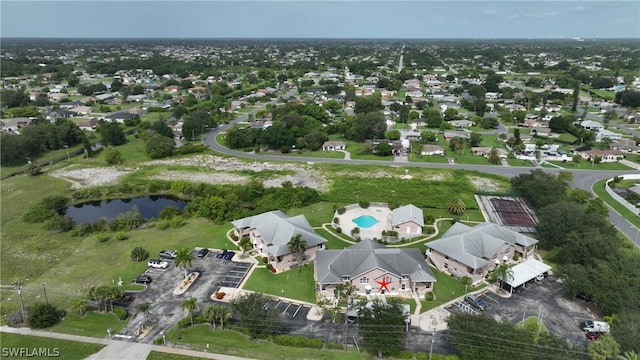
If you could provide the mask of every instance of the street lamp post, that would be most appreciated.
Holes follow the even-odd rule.
[[[43,284],[43,288],[46,304],[49,305],[48,299],[46,291],[46,281],[44,281]]]

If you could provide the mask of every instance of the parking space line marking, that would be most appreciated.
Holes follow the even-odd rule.
[[[288,309],[292,304],[290,302],[285,309],[282,314],[284,315]]]
[[[500,302],[497,300],[487,295],[485,294],[487,293],[483,294],[482,293],[482,297],[485,297],[499,304]]]
[[[302,305],[299,305],[298,307],[292,316],[293,317],[295,317],[299,311],[302,307]]]
[[[274,307],[273,309],[276,309],[280,304],[281,303],[283,302],[280,300],[278,300],[278,301]]]

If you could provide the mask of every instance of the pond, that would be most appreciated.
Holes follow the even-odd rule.
[[[119,214],[132,210],[135,206],[143,218],[157,218],[161,210],[168,206],[174,206],[183,211],[188,202],[173,197],[162,195],[150,196],[122,199],[94,201],[73,205],[61,210],[61,214],[73,219],[76,224],[92,223],[102,218],[113,219]]]

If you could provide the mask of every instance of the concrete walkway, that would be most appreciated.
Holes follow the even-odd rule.
[[[7,326],[1,326],[0,332],[51,338],[88,343],[103,344],[107,346],[102,350],[88,357],[87,360],[95,360],[102,359],[111,360],[116,359],[139,360],[146,360],[151,351],[188,356],[199,358],[226,360],[247,360],[248,358],[182,349],[165,346],[135,343],[104,338],[104,339],[38,330],[34,330],[27,328],[15,328]],[[64,354],[61,354],[61,358],[65,358]]]
[[[344,160],[351,160],[350,152],[345,150],[336,150],[345,154],[344,156]]]

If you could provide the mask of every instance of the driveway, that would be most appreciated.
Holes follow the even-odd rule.
[[[136,298],[129,311],[134,313],[136,304],[144,302],[150,303],[150,312],[148,319],[153,325],[153,330],[139,342],[152,343],[155,338],[161,336],[161,332],[165,333],[181,319],[188,315],[181,307],[184,299],[194,296],[197,300],[198,311],[209,305],[215,303],[209,297],[218,290],[223,282],[231,280],[236,280],[245,276],[251,265],[247,263],[215,259],[216,251],[211,251],[203,258],[194,257],[189,272],[199,272],[200,276],[196,280],[184,294],[177,296],[172,293],[183,277],[185,271],[176,267],[174,261],[169,260],[170,266],[166,269],[148,269],[146,274],[152,277],[152,281],[145,290],[136,294]],[[120,334],[135,336],[135,330],[143,319],[141,314],[129,322],[128,326]]]
[[[487,305],[486,315],[492,316],[499,321],[508,321],[514,323],[520,322],[523,318],[540,315],[544,324],[549,331],[558,336],[565,339],[571,344],[580,349],[585,349],[588,342],[584,334],[578,327],[579,322],[589,319],[594,319],[593,315],[589,310],[586,303],[580,300],[574,299],[569,300],[565,298],[563,285],[553,276],[549,276],[541,281],[533,283],[521,292],[513,295],[509,298],[504,298],[490,291],[479,296]]]

